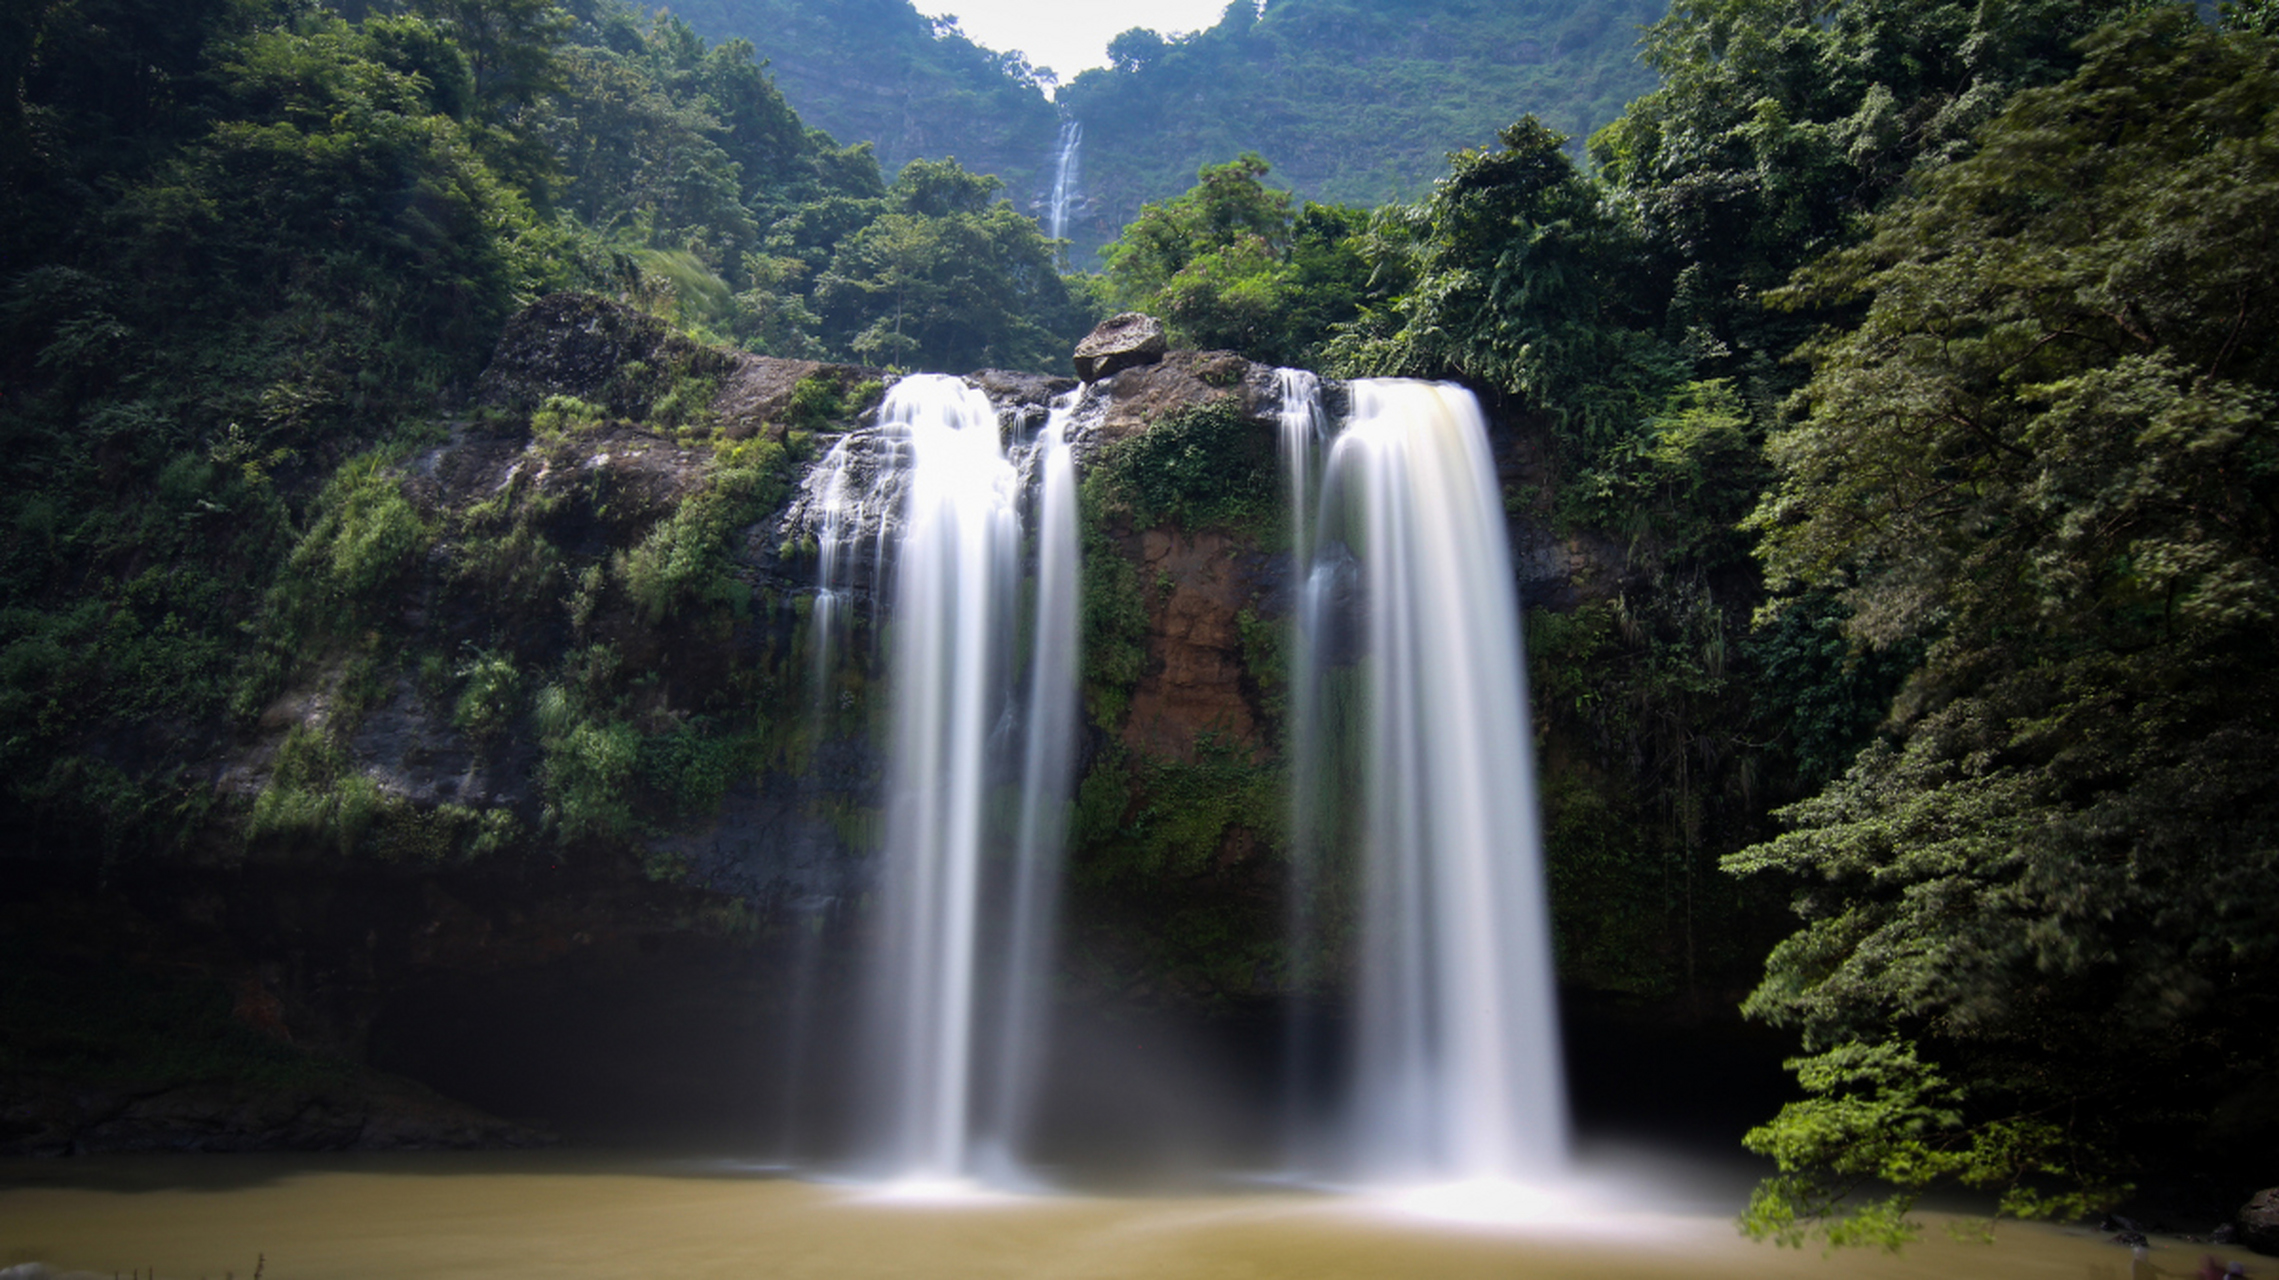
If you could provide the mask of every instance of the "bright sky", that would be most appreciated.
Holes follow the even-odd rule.
[[[1021,51],[1033,66],[1050,67],[1064,84],[1085,69],[1106,65],[1105,47],[1112,37],[1134,27],[1149,27],[1164,35],[1201,30],[1216,25],[1228,0],[917,0],[919,10],[932,16],[955,14],[964,33],[977,43],[997,51]]]

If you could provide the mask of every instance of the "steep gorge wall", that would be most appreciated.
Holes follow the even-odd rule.
[[[581,1018],[598,1037],[676,1045],[688,1026],[711,1026],[741,1048],[675,1048],[678,1058],[764,1059],[794,999],[846,1004],[876,865],[888,680],[878,656],[879,601],[859,597],[844,660],[819,691],[808,649],[816,576],[799,484],[832,438],[868,414],[888,374],[700,348],[616,303],[558,294],[511,323],[470,413],[341,470],[253,633],[275,660],[263,698],[204,769],[217,800],[200,836],[167,860],[98,882],[52,862],[39,889],[20,877],[12,909],[47,919],[79,909],[143,940],[126,964],[186,964],[231,993],[227,1021],[293,1062],[387,1065],[521,1115],[579,1105],[482,1072],[477,1059],[540,1055]],[[1086,725],[1074,809],[1065,991],[1191,1009],[1255,1007],[1281,993],[1283,639],[1293,589],[1275,452],[1273,371],[1223,353],[1180,352],[1085,386],[1073,437],[1084,475]],[[206,1105],[195,1122],[61,1109],[33,1070],[11,1087],[19,1119],[0,1142],[23,1151],[177,1145],[327,1146],[492,1143],[521,1132],[390,1103],[354,1124],[259,1120],[259,1107]],[[1505,439],[1502,456],[1524,589],[1539,602],[1572,595],[1579,565],[1604,559],[1525,514],[1527,491],[1546,481],[1523,441]],[[1068,380],[988,371],[974,376],[1011,430],[1036,423]],[[586,1090],[639,1093],[660,1067],[607,1068],[598,1050]],[[311,1098],[387,1093],[383,1077],[318,1078]],[[230,1064],[147,1068],[140,1098],[165,1095],[167,1072],[228,1076]],[[725,1078],[687,1086],[691,1097],[741,1088]]]

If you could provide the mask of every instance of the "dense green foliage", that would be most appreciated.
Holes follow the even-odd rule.
[[[1750,1229],[1787,1240],[1896,1241],[1915,1196],[1941,1177],[2002,1193],[2003,1212],[2066,1212],[2110,1191],[2107,1162],[2225,1151],[2268,1106],[2272,826],[2254,781],[2269,706],[2265,316],[2270,48],[2166,4],[1728,3],[1678,4],[1646,41],[1663,83],[1592,140],[1590,173],[1536,120],[1503,131],[1500,150],[1460,153],[1427,200],[1378,210],[1362,245],[1380,287],[1328,346],[1345,373],[1460,377],[1540,431],[1555,482],[1507,501],[1576,533],[1612,534],[1625,553],[1620,594],[1531,624],[1554,896],[1565,971],[1598,985],[1653,994],[1724,971],[1762,945],[1766,894],[1801,882],[1806,929],[1778,947],[1748,1011],[1805,1032],[1800,1078],[1814,1096],[1749,1139],[1783,1166],[1751,1211]],[[1879,1177],[1899,1195],[1860,1206],[1850,1194]],[[1735,889],[1709,873],[1716,860],[1758,874]],[[2118,1098],[2161,1098],[2142,1115],[2112,1116]]]
[[[445,436],[438,420],[467,389],[515,307],[568,284],[608,292],[711,338],[787,354],[859,356],[905,364],[1054,366],[1088,318],[1061,282],[1048,243],[981,178],[948,163],[923,164],[886,183],[868,146],[843,147],[802,124],[742,41],[708,45],[685,23],[608,0],[559,7],[536,0],[454,0],[325,8],[260,0],[102,1],[11,11],[0,135],[0,433],[9,480],[0,561],[0,760],[25,830],[111,851],[172,847],[211,816],[218,799],[188,763],[233,727],[248,727],[295,679],[325,684],[338,724],[298,744],[256,806],[255,842],[310,837],[350,849],[468,857],[498,847],[499,822],[465,810],[444,824],[369,795],[338,764],[361,710],[392,697],[391,630],[432,546],[466,550],[461,580],[515,614],[568,602],[583,620],[618,597],[658,624],[722,607],[722,523],[781,494],[783,458],[738,457],[705,493],[627,547],[615,565],[580,562],[546,534],[545,497],[512,494],[462,527],[409,501],[400,465]],[[483,742],[502,741],[545,685],[536,654],[485,635],[421,660],[420,684]],[[700,439],[721,362],[624,369],[593,405],[564,396],[537,407],[532,430],[561,438],[599,430],[613,414]],[[835,404],[793,406],[806,427],[848,411]]]
[[[1825,1061],[1911,1037],[1935,1037],[1966,1070],[1971,1107],[1931,1128],[1946,1143],[1996,1141],[1965,1124],[2010,1110],[2067,1127],[2074,1142],[2142,1140],[2112,1100],[2159,1098],[2158,1111],[2192,1116],[2269,1087],[2274,966],[2279,966],[2279,815],[2269,800],[2274,609],[2279,607],[2279,447],[2273,443],[2273,203],[2279,179],[2279,48],[2206,30],[2187,13],[2166,12],[2092,38],[2085,67],[2064,84],[2022,95],[1981,134],[1978,154],[1938,171],[1872,222],[1868,241],[1808,269],[1782,300],[1868,303],[1863,322],[1806,348],[1815,373],[1768,449],[1781,477],[1755,518],[1774,583],[1840,588],[1864,640],[1927,645],[1885,744],[1788,816],[1792,832],[1732,858],[1735,870],[1804,876],[1806,929],[1776,950],[1750,1010],[1801,1029]],[[1761,1141],[1796,1146],[1811,1121],[1786,1114]],[[1828,1160],[1825,1134],[1803,1153]]]
[[[1095,462],[1086,484],[1096,499],[1095,511],[1105,520],[1127,521],[1140,528],[1164,525],[1187,529],[1239,527],[1252,529],[1263,535],[1279,511],[1272,442],[1243,419],[1238,402],[1229,396],[1173,411],[1144,432],[1111,445]]]
[[[887,193],[880,216],[843,240],[816,288],[815,303],[828,331],[850,334],[846,344],[856,355],[873,362],[907,366],[925,362],[952,369],[992,368],[1039,369],[1060,367],[1090,317],[1059,276],[1053,253],[1033,222],[998,197],[998,180],[966,173],[953,162],[915,161],[907,165]]]
[[[1360,254],[1360,234],[1369,219],[1365,210],[1306,202],[1300,207],[1287,194],[1264,185],[1268,163],[1252,153],[1200,171],[1197,184],[1178,198],[1146,205],[1118,239],[1103,250],[1107,299],[1118,309],[1145,311],[1164,319],[1178,344],[1206,349],[1231,349],[1262,362],[1288,366],[1318,365],[1334,326],[1352,320],[1370,290],[1370,269]]]

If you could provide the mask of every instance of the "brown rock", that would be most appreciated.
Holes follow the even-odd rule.
[[[638,421],[647,417],[654,399],[675,375],[718,377],[730,372],[731,356],[725,350],[701,346],[658,320],[624,304],[589,294],[563,291],[538,300],[508,321],[491,361],[476,385],[480,401],[526,414],[552,395],[570,395],[599,405],[613,415]],[[646,371],[639,376],[628,376],[629,366]]]
[[[1126,369],[1153,364],[1162,359],[1168,348],[1160,322],[1144,313],[1130,312],[1115,316],[1097,326],[1076,347],[1073,358],[1077,374],[1083,381],[1092,382]]]
[[[1155,528],[1140,534],[1141,581],[1148,598],[1147,664],[1134,689],[1121,739],[1129,746],[1152,755],[1192,759],[1198,737],[1207,732],[1246,745],[1257,745],[1260,726],[1243,688],[1244,662],[1238,613],[1250,600],[1253,588],[1236,555],[1241,549],[1230,535],[1212,530],[1196,534]]]
[[[1272,370],[1228,352],[1171,351],[1158,362],[1125,369],[1098,382],[1090,391],[1103,403],[1101,414],[1087,437],[1100,446],[1141,433],[1174,411],[1233,397],[1244,414],[1257,420],[1261,430],[1270,430],[1278,404]]]
[[[2258,1191],[2238,1212],[2235,1219],[2242,1242],[2264,1253],[2279,1254],[2279,1186]]]
[[[821,375],[834,381],[842,393],[868,378],[886,382],[890,376],[882,370],[796,359],[739,354],[711,404],[724,435],[741,440],[773,426],[773,435],[780,435],[782,420],[797,384],[808,377]]]

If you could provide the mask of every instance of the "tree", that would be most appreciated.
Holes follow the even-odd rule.
[[[1861,641],[1926,646],[1880,744],[1819,795],[1784,812],[1793,830],[1727,860],[1734,872],[1797,876],[1804,927],[1775,950],[1748,1012],[1800,1031],[1817,1057],[1796,1064],[1823,1099],[1791,1108],[1749,1140],[1782,1162],[1747,1219],[1761,1233],[1895,1239],[1928,1172],[2011,1186],[2007,1211],[2079,1207],[2036,1198],[2031,1180],[2056,1176],[2096,1188],[2098,1151],[2141,1157],[2268,1086],[2279,959],[2279,812],[2267,770],[2279,740],[2279,446],[2272,427],[2279,358],[2279,46],[2206,28],[2185,8],[2167,6],[2087,39],[2076,76],[2021,96],[1977,138],[1977,153],[1933,172],[1870,224],[1867,242],[1814,264],[1777,300],[1799,307],[1865,306],[1863,319],[1808,346],[1812,375],[1768,449],[1780,478],[1751,521],[1776,588],[1837,591]],[[1848,1220],[1844,1194],[1864,1177],[1890,1178],[1903,1192]],[[1860,1132],[1904,1122],[1907,1138],[1866,1159],[1845,1145]],[[2230,1139],[2266,1151],[2273,1134],[2242,1123]]]
[[[953,370],[987,367],[1062,368],[1086,320],[1054,268],[1053,248],[1030,219],[996,196],[998,180],[968,173],[951,161],[913,161],[886,192],[885,211],[840,242],[814,292],[824,326],[862,358],[878,362]]]
[[[1288,193],[1264,185],[1270,164],[1253,153],[1199,171],[1197,184],[1173,200],[1147,204],[1118,240],[1105,248],[1107,289],[1115,306],[1152,312],[1168,322],[1175,340],[1191,346],[1233,349],[1260,361],[1288,364],[1313,363],[1334,325],[1353,319],[1368,289],[1369,269],[1359,250],[1367,216],[1362,210],[1311,203],[1298,207]]]
[[[1133,73],[1140,72],[1157,60],[1168,46],[1160,34],[1150,29],[1134,27],[1113,37],[1106,48],[1111,66],[1120,72]]]
[[[420,0],[419,9],[453,35],[469,63],[478,104],[494,117],[533,102],[559,85],[559,73],[554,54],[569,32],[571,21],[554,0]]]
[[[1651,333],[1651,318],[1640,314],[1628,279],[1638,247],[1635,237],[1563,150],[1566,138],[1528,116],[1499,132],[1500,148],[1462,151],[1450,157],[1450,172],[1423,204],[1388,206],[1378,212],[1366,250],[1379,272],[1405,282],[1389,308],[1333,346],[1334,359],[1346,372],[1425,376],[1457,375],[1504,392],[1556,420],[1569,444],[1600,452],[1643,424],[1680,380],[1681,368]]]
[[[1590,140],[1591,156],[1643,233],[1648,266],[1665,298],[1664,332],[1707,360],[1702,374],[1780,378],[1771,366],[1810,333],[1815,318],[1765,311],[1758,300],[1804,263],[1852,241],[1857,220],[1879,207],[1919,164],[1935,165],[1968,153],[1974,132],[2017,90],[2061,79],[2078,63],[2072,42],[2137,0],[1681,0],[1644,34],[1644,57],[1662,81]]]

